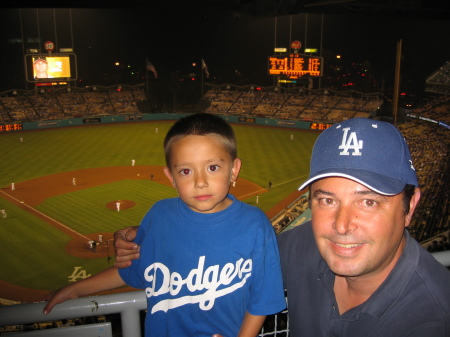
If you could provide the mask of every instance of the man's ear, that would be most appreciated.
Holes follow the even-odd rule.
[[[233,165],[232,167],[230,181],[233,182],[237,180],[241,167],[242,163],[240,158],[236,158],[233,163]]]
[[[175,182],[172,174],[169,168],[166,165],[163,170],[166,176],[169,180],[174,188],[176,188]]]
[[[414,191],[414,193],[410,201],[410,207],[409,212],[405,217],[405,227],[408,227],[412,219],[415,209],[417,206],[421,196],[421,192],[419,187],[416,187]]]

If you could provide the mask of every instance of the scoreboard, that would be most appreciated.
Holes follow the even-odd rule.
[[[314,122],[310,124],[310,129],[313,130],[320,130],[322,131],[332,126],[333,126],[333,124],[321,123],[316,123]]]
[[[308,55],[296,54],[290,54],[288,55],[277,55],[269,57],[269,65],[268,69],[269,75],[284,76],[291,79],[295,79],[307,77],[319,77],[323,75],[323,58]]]
[[[15,123],[13,124],[4,124],[0,125],[0,132],[14,131],[18,131],[23,129],[23,124],[19,123]]]
[[[51,83],[73,81],[77,80],[78,76],[77,71],[77,59],[75,53],[63,53],[59,54],[25,54],[25,65],[26,81],[31,82],[38,83],[42,85],[45,83]],[[36,65],[40,64],[39,67]]]

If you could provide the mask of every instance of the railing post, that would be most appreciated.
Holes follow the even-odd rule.
[[[141,337],[140,311],[131,308],[127,308],[127,309],[121,312],[122,333],[123,337]]]
[[[446,267],[450,267],[450,251],[446,250],[448,251],[444,251],[434,252],[432,253],[433,257],[439,262]]]

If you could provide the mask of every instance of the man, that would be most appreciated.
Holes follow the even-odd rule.
[[[284,281],[287,292],[290,336],[342,336],[349,337],[450,336],[450,272],[440,264],[410,236],[407,229],[420,198],[420,191],[408,147],[400,132],[391,124],[363,118],[356,118],[339,123],[324,131],[317,140],[312,153],[310,177],[300,186],[300,190],[309,187],[311,214],[311,221],[279,235],[278,240]],[[126,265],[128,259],[138,257],[138,252],[123,244],[118,237],[127,234],[126,230],[116,234],[118,251],[117,264]]]
[[[53,78],[53,76],[49,76],[47,72],[48,70],[48,62],[46,58],[44,57],[38,57],[34,62],[34,67],[35,77],[36,79],[45,78]]]
[[[282,265],[283,277],[287,291],[291,336],[450,336],[450,273],[416,242],[410,236],[407,229],[420,198],[420,191],[408,147],[400,132],[392,124],[361,118],[356,118],[335,125],[322,133],[317,140],[313,150],[310,177],[299,188],[309,187],[311,222],[278,236]]]

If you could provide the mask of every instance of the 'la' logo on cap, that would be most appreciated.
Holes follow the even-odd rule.
[[[339,147],[340,150],[344,150],[339,153],[339,155],[350,155],[349,150],[354,150],[352,154],[352,155],[357,156],[361,156],[361,154],[360,150],[362,150],[363,146],[363,141],[357,139],[356,132],[350,132],[350,135],[349,132],[350,128],[342,128],[343,133],[344,131],[341,145]]]

